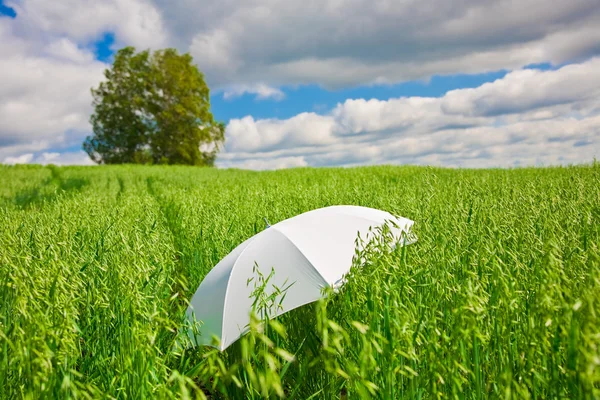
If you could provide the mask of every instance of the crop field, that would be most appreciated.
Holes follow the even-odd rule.
[[[475,170],[416,167],[309,168],[264,172],[182,167],[117,166],[111,167],[0,166],[0,399],[73,398],[274,398],[315,399],[364,398],[479,399],[600,398],[600,164],[567,167]],[[253,324],[251,332],[222,353],[212,348],[184,348],[176,346],[187,303],[206,273],[233,248],[265,227],[264,217],[272,224],[308,210],[335,204],[351,204],[377,208],[414,220],[417,243],[388,252],[377,251],[375,243],[358,253],[348,283],[338,292],[275,319]]]

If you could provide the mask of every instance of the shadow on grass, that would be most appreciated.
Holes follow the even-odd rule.
[[[13,204],[22,209],[26,209],[36,205],[54,201],[62,194],[66,194],[73,195],[79,192],[85,186],[89,184],[88,179],[76,178],[63,178],[61,172],[56,166],[49,166],[52,176],[37,187],[17,193],[13,199]]]

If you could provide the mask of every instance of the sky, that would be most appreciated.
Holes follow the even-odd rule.
[[[270,169],[310,166],[348,166],[386,164],[403,164],[477,168],[590,163],[600,155],[600,8],[597,0],[455,0],[89,0],[0,0],[0,163],[93,164],[80,145],[91,132],[89,117],[92,111],[90,88],[100,84],[116,50],[129,44],[139,50],[172,47],[191,54],[211,89],[211,108],[216,119],[226,123],[225,143],[215,163],[221,168]]]

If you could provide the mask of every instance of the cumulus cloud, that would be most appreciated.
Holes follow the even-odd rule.
[[[38,155],[34,155],[34,153],[27,153],[14,157],[7,157],[3,160],[2,164],[19,164],[32,163],[46,165],[46,164],[65,165],[93,165],[93,162],[84,151],[77,151],[75,152],[65,152],[61,153],[57,152],[44,152]]]
[[[0,58],[0,146],[5,151],[11,146],[39,143],[50,145],[70,144],[73,139],[80,139],[82,135],[90,130],[88,120],[91,109],[90,88],[101,80],[104,64],[95,60],[93,55],[73,42],[65,38],[49,39],[45,42],[31,42],[17,35],[15,31],[14,21],[0,20],[0,46],[12,49]]]
[[[532,109],[576,102],[581,103],[591,99],[596,99],[600,94],[600,57],[583,64],[568,65],[560,69],[560,72],[547,72],[541,73],[536,70],[527,70],[513,71],[495,82],[487,83],[476,89],[462,89],[448,92],[441,106],[445,112],[451,114],[461,114],[487,116],[515,113],[522,113]]]
[[[229,100],[234,98],[239,97],[245,94],[255,94],[257,99],[261,100],[268,99],[278,100],[276,101],[282,100],[285,96],[284,92],[280,89],[263,84],[257,84],[253,85],[236,85],[223,90],[223,95],[224,99]]]
[[[234,119],[229,122],[226,132],[227,136],[225,144],[227,151],[250,151],[263,150],[285,146],[321,145],[331,143],[333,139],[332,132],[335,123],[330,117],[304,112],[284,121],[273,119],[268,119],[256,121],[250,116],[240,119]]]
[[[233,120],[228,124],[226,150],[219,158],[221,165],[242,165],[256,169],[297,165],[351,165],[374,162],[505,164],[519,154],[523,162],[561,161],[589,157],[597,151],[598,143],[595,116],[600,115],[598,84],[600,44],[600,10],[597,0],[555,0],[550,7],[546,0],[452,0],[434,3],[420,0],[324,0],[320,2],[263,0],[204,0],[202,4],[192,1],[142,0],[65,0],[58,3],[44,0],[4,0],[17,14],[17,19],[0,18],[0,160],[16,160],[33,153],[31,162],[45,162],[43,154],[62,154],[89,134],[90,88],[98,84],[107,65],[95,59],[89,48],[106,33],[114,33],[116,47],[131,45],[141,48],[172,46],[191,53],[205,75],[212,90],[230,99],[249,93],[260,99],[284,100],[282,85],[315,84],[328,88],[394,83],[447,74],[515,70],[502,79],[474,89],[452,91],[441,98],[349,99],[325,115],[306,111],[286,120],[243,118]],[[572,64],[552,73],[518,69],[531,63]],[[531,158],[535,149],[540,160]]]
[[[226,152],[217,160],[220,165],[262,168],[261,160],[288,159],[301,156],[308,165],[347,165],[401,163],[461,166],[501,166],[558,164],[590,162],[600,151],[600,58],[593,58],[585,62],[548,71],[536,70],[515,71],[496,81],[471,89],[454,90],[439,98],[410,97],[385,100],[350,99],[337,105],[329,114],[304,113],[285,120],[255,120],[251,117],[232,120],[226,129]]]
[[[29,163],[33,160],[34,154],[32,153],[28,153],[15,157],[9,157],[5,158],[3,163],[6,164],[24,164]]]
[[[205,0],[201,2],[156,0],[65,0],[58,3],[44,0],[13,0],[6,2],[18,12],[14,22],[18,36],[41,42],[47,37],[66,37],[77,43],[91,43],[105,32],[113,32],[118,45],[127,44],[142,48],[172,46],[191,53],[206,75],[212,88],[235,94],[234,88],[250,88],[244,92],[262,94],[265,90],[251,91],[258,86],[275,89],[267,97],[280,97],[276,88],[284,84],[318,84],[327,87],[353,86],[374,83],[392,83],[415,79],[426,79],[435,74],[476,73],[502,69],[515,69],[528,64],[544,62],[559,63],[588,58],[600,52],[600,8],[595,0],[555,0],[550,8],[545,0],[512,1],[508,0],[451,0],[440,2],[413,0],[396,1],[380,0],[324,0],[320,2],[263,0]]]
[[[219,167],[224,168],[252,169],[253,170],[273,170],[297,167],[303,167],[308,165],[303,156],[293,156],[291,157],[286,157],[267,159],[259,159],[237,160],[233,162],[223,161]]]
[[[154,0],[154,4],[167,16],[165,23],[172,37],[183,47],[188,47],[213,85],[265,83],[269,85],[317,83],[326,87],[350,86],[373,83],[391,83],[415,79],[425,79],[435,74],[476,73],[502,69],[513,69],[534,63],[549,62],[557,64],[587,58],[600,52],[600,8],[595,0],[556,0],[549,6],[546,0],[529,0],[525,2],[502,0],[452,0],[435,3],[417,0],[396,1],[378,0],[326,0],[317,2],[264,0],[236,1],[209,0],[203,4],[202,13],[197,13],[193,2],[180,2],[176,5],[164,0]]]
[[[62,0],[58,2],[51,2],[44,0],[13,0],[8,2],[9,6],[15,9],[18,17],[14,21],[19,27],[20,35],[31,37],[35,35],[51,34],[60,37],[66,36],[77,42],[88,42],[93,41],[105,32],[115,32],[119,41],[126,44],[144,48],[165,46],[168,41],[168,35],[163,23],[160,11],[149,2],[144,0],[106,0],[102,1],[88,0]]]
[[[80,144],[85,136],[90,133],[89,117],[92,110],[90,88],[96,86],[103,78],[103,70],[109,66],[97,60],[90,50],[92,43],[108,32],[114,32],[118,45],[132,45],[142,48],[167,46],[168,36],[159,10],[146,0],[113,0],[98,2],[90,0],[69,0],[58,2],[50,2],[42,0],[13,0],[6,3],[16,11],[17,18],[0,18],[0,115],[0,160],[21,160],[23,155],[36,151],[30,162],[45,162],[40,151],[73,147]],[[73,160],[85,161],[80,157]]]
[[[93,63],[95,57],[91,52],[83,50],[74,42],[67,38],[60,38],[49,43],[44,52],[49,57],[58,61],[63,61],[68,63],[85,64]]]
[[[45,152],[36,157],[34,162],[38,164],[72,165],[94,165],[94,163],[84,151],[72,151],[70,152]]]

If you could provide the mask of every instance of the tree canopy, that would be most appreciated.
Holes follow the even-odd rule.
[[[82,146],[96,164],[140,163],[163,164],[213,165],[218,151],[224,140],[224,123],[215,121],[210,109],[209,89],[203,75],[193,63],[192,57],[188,54],[180,54],[174,49],[157,50],[152,55],[148,49],[137,53],[133,47],[124,47],[116,53],[113,65],[105,71],[105,80],[92,90],[94,111],[90,119],[94,134],[87,137]]]

